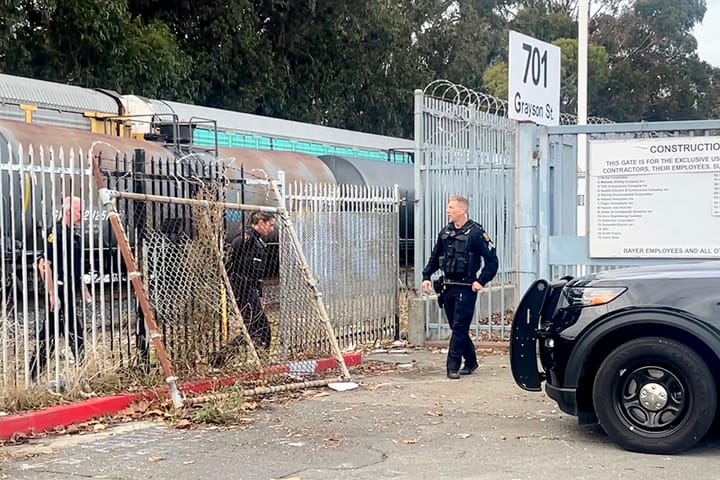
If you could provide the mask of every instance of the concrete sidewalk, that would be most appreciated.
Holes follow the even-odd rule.
[[[299,399],[285,402],[262,401],[262,408],[249,414],[256,420],[244,428],[178,430],[147,422],[129,424],[96,434],[70,436],[36,441],[29,445],[5,448],[5,454],[11,457],[0,471],[0,477],[22,480],[68,480],[80,477],[122,480],[259,479],[300,479],[304,480],[401,478],[406,479],[552,479],[557,480],[632,478],[649,474],[671,477],[713,478],[720,444],[716,436],[684,455],[673,457],[641,455],[623,451],[611,444],[599,428],[579,428],[574,418],[561,414],[544,394],[525,392],[513,384],[506,354],[480,356],[481,366],[474,375],[451,381],[444,376],[445,354],[437,350],[417,349],[405,354],[365,355],[362,374],[354,375],[361,388],[343,393],[321,388]]]

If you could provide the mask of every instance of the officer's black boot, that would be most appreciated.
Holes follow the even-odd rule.
[[[474,364],[476,365],[470,367],[466,366],[465,366],[458,371],[459,375],[469,375],[473,373],[479,366],[478,364]]]

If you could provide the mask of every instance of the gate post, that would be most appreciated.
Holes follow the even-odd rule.
[[[423,148],[424,134],[423,114],[424,96],[423,90],[417,89],[414,92],[414,139],[415,143],[414,160],[414,173],[415,203],[413,207],[407,206],[414,209],[414,230],[413,234],[414,238],[414,287],[418,293],[422,282],[422,270],[424,266],[425,258],[425,253],[424,246],[426,242],[425,235],[425,195],[422,194],[421,171],[426,167]]]
[[[515,261],[517,276],[516,282],[517,294],[516,301],[520,300],[532,282],[537,279],[538,267],[538,237],[537,226],[539,209],[538,202],[538,166],[539,148],[537,140],[537,126],[531,122],[517,122],[515,148],[515,216],[516,220],[515,231]]]
[[[536,243],[538,263],[536,273],[538,278],[543,278],[551,280],[551,273],[549,263],[549,238],[550,232],[553,227],[553,204],[551,200],[551,189],[553,185],[557,186],[551,178],[555,172],[551,171],[551,165],[552,161],[547,127],[539,126],[536,129],[537,141],[537,151],[536,168],[538,172],[538,188],[535,201],[537,205],[537,216],[535,220],[537,234]],[[565,188],[565,185],[559,185],[560,188]]]

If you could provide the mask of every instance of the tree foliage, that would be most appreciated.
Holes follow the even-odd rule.
[[[706,117],[711,114],[716,101],[708,96],[710,86],[718,76],[718,70],[699,60],[697,53],[697,43],[691,32],[692,28],[703,19],[706,7],[704,1],[692,0],[677,2],[670,0],[638,0],[617,16],[603,15],[594,21],[592,27],[592,41],[605,47],[610,57],[610,69],[607,90],[591,106],[596,113],[619,121],[642,120],[650,121],[695,119]]]
[[[562,110],[573,114],[576,110],[577,60],[577,0],[236,0],[231,2],[216,0],[6,0],[0,3],[0,71],[26,76],[229,109],[395,136],[412,136],[412,91],[438,79],[445,79],[507,99],[507,31],[512,29],[560,46],[562,53]],[[697,58],[697,43],[690,32],[704,17],[706,6],[704,0],[597,0],[590,25],[589,72],[589,113],[621,121],[705,118],[718,113],[718,70]]]
[[[10,15],[8,24],[2,31],[3,55],[0,59],[0,69],[6,72],[38,78],[81,85],[114,89],[127,93],[141,93],[148,96],[164,94],[183,99],[192,99],[193,87],[187,80],[191,67],[190,59],[178,46],[176,40],[165,24],[157,22],[145,24],[130,15],[125,0],[12,0],[3,4]]]

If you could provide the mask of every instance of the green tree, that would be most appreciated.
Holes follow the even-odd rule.
[[[1,67],[3,71],[38,78],[81,85],[87,87],[99,87],[119,90],[125,93],[136,92],[151,96],[166,95],[182,98],[191,98],[192,86],[187,80],[191,62],[179,49],[173,36],[165,26],[157,23],[146,25],[130,16],[125,0],[21,0],[10,2],[14,14],[4,18],[1,44],[5,46]]]
[[[711,114],[715,104],[709,93],[717,77],[717,71],[704,62],[700,61],[697,55],[697,43],[691,33],[693,27],[703,19],[706,9],[704,1],[696,0],[677,2],[670,0],[638,0],[633,4],[621,11],[618,16],[606,15],[598,16],[592,23],[592,41],[605,47],[609,54],[610,68],[607,88],[592,106],[594,113],[620,121],[639,121],[679,120],[705,118]]]
[[[276,67],[272,46],[263,31],[265,20],[257,13],[255,0],[224,1],[208,0],[166,2],[162,0],[129,0],[129,8],[132,13],[139,16],[146,22],[163,22],[173,34],[185,55],[192,59],[191,75],[193,84],[197,86],[193,101],[201,105],[265,114],[272,114],[281,106],[286,96],[285,74]]]

